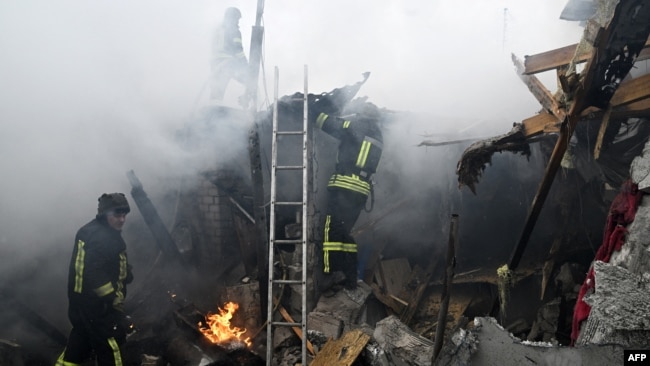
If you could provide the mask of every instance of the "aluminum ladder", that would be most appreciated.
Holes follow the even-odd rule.
[[[266,365],[271,366],[273,354],[273,332],[278,327],[291,327],[300,337],[302,341],[301,353],[302,365],[307,366],[307,250],[308,216],[307,212],[308,190],[308,141],[307,94],[307,67],[305,65],[303,123],[303,130],[282,131],[278,130],[278,67],[275,68],[275,77],[272,139],[271,184],[270,211],[270,221],[268,262],[269,274],[268,279],[267,346]],[[298,322],[290,316],[285,316],[285,321],[274,321],[274,311],[280,300],[280,296],[276,296],[280,287],[287,285],[301,285],[301,313]],[[276,245],[286,245],[295,245],[301,255],[301,263],[292,263],[298,268],[302,279],[278,279],[274,269]],[[276,209],[280,206],[294,206],[301,211],[301,218],[302,228],[299,239],[276,239]],[[302,171],[302,201],[278,201],[278,174],[287,171]],[[278,138],[285,136],[295,136],[290,139],[302,138],[302,165],[284,165],[278,161],[278,149],[283,147],[278,142]],[[285,309],[279,307],[281,312]]]

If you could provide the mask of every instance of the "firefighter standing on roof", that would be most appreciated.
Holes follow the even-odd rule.
[[[371,176],[375,173],[382,153],[383,141],[376,115],[371,117],[360,115],[349,120],[320,112],[315,119],[317,126],[325,132],[340,141],[335,170],[328,181],[328,199],[323,240],[323,271],[326,277],[321,284],[321,291],[327,291],[342,281],[345,288],[351,290],[357,288],[357,244],[350,233],[372,191]]]
[[[232,7],[226,9],[223,21],[221,25],[217,27],[213,36],[213,44],[211,65],[212,69],[211,90],[211,99],[216,100],[222,100],[229,82],[232,78],[243,84],[247,83],[248,67],[248,63],[243,49],[242,40],[242,36],[239,27],[239,20],[241,17],[241,12],[236,8]]]
[[[127,260],[126,245],[121,235],[121,231],[130,210],[126,197],[121,193],[104,194],[99,199],[97,217],[78,230],[69,267],[68,290],[69,305],[68,314],[72,327],[66,348],[57,361],[56,366],[67,366],[80,365],[92,356],[93,350],[99,366],[112,365],[123,365],[119,346],[124,342],[130,327],[129,319],[124,312],[124,301],[126,294],[126,285],[132,281],[133,277]]]

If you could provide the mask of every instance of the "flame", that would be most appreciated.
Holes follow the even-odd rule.
[[[204,326],[202,322],[198,323],[199,330],[202,332],[205,337],[213,343],[220,344],[231,342],[244,342],[249,348],[252,344],[250,337],[243,339],[242,335],[247,331],[245,328],[240,328],[231,326],[230,321],[232,318],[239,305],[233,302],[229,302],[225,304],[223,309],[218,307],[219,313],[208,313],[206,317],[206,323]]]

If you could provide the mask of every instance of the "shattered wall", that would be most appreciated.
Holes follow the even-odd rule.
[[[613,253],[609,263],[595,262],[595,292],[586,296],[585,301],[592,307],[588,318],[582,325],[577,344],[619,344],[629,348],[650,349],[650,300],[647,295],[650,285],[650,199],[646,192],[643,196],[633,221],[628,228],[625,241],[620,251]],[[646,143],[643,153],[633,160],[630,172],[633,182],[637,183],[642,191],[647,191],[648,187],[646,180],[650,171],[650,144]]]

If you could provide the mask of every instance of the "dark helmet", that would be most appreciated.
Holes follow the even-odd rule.
[[[225,10],[224,18],[226,19],[239,20],[241,17],[241,13],[239,9],[234,7],[230,7]]]
[[[112,211],[118,213],[130,213],[130,207],[126,198],[123,193],[109,193],[111,194],[103,193],[98,199],[98,209],[97,216],[103,216]]]

